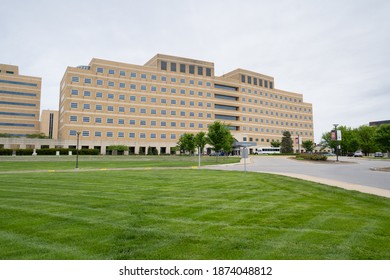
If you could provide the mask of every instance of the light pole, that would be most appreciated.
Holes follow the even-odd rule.
[[[78,164],[79,148],[79,141],[80,133],[82,132],[78,131],[77,132],[77,139],[76,154],[76,167],[74,168],[78,169]]]
[[[338,124],[333,124],[334,128],[334,132],[336,143],[336,161],[338,161],[338,143],[337,128]]]

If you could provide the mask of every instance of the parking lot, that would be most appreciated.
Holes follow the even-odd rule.
[[[327,162],[319,162],[295,160],[291,157],[277,156],[252,156],[247,162],[246,171],[273,173],[309,180],[331,185],[380,195],[390,197],[390,172],[380,171],[375,171],[373,169],[390,168],[390,161],[386,160],[378,160],[362,158],[357,158],[339,157],[339,162],[336,162],[336,157],[330,157]],[[227,170],[244,170],[244,164],[238,164],[236,165],[230,165],[207,167],[208,168]]]

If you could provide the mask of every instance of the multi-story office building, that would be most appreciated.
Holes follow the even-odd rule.
[[[195,133],[206,130],[216,119],[226,123],[237,141],[250,141],[257,142],[258,146],[270,146],[271,141],[281,139],[283,131],[288,130],[295,136],[300,136],[304,140],[313,140],[312,104],[303,102],[303,95],[276,89],[273,77],[241,69],[237,69],[222,76],[214,76],[214,63],[159,54],[142,66],[93,58],[88,66],[68,67],[61,82],[59,112],[59,140],[75,141],[78,132],[80,132],[80,140],[90,148],[99,148],[104,152],[107,145],[125,145],[130,147],[130,152],[137,152],[154,146],[161,153],[169,153],[171,147],[175,147],[180,135],[187,133]]]
[[[41,78],[28,76],[19,75],[19,71],[18,66],[0,64],[0,133],[15,136],[24,136],[28,134],[38,134],[40,131],[39,123],[41,88]]]

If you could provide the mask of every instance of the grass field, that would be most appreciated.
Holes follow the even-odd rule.
[[[390,199],[344,190],[323,185],[276,175],[192,169],[167,169],[163,170],[144,170],[65,172],[43,172],[8,174],[0,174],[0,259],[386,259],[390,259]],[[37,169],[42,162],[29,163]]]
[[[79,156],[79,169],[123,168],[144,167],[189,167],[198,165],[198,157],[194,156],[112,156]],[[75,168],[76,156],[62,156],[58,157],[54,156],[38,156],[34,157],[30,156],[22,156],[10,157],[0,157],[0,171],[37,170],[69,170]],[[201,159],[201,166],[205,165],[235,163],[239,162],[241,158],[235,157],[219,157],[203,156]]]

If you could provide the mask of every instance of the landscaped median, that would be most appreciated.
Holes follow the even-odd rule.
[[[314,154],[304,153],[300,153],[295,156],[296,159],[301,160],[306,160],[321,161],[325,161],[327,160],[327,156],[320,154]]]
[[[148,170],[103,170],[91,172],[33,172],[13,174],[0,173],[0,209],[1,213],[0,236],[0,259],[386,259],[390,259],[390,199],[349,191],[311,182],[276,175],[245,172],[171,168],[163,170],[145,166]],[[41,162],[29,163],[39,169]],[[115,165],[115,161],[111,159],[109,169]]]

